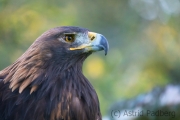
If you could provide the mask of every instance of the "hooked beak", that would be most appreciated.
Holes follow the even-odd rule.
[[[88,32],[88,44],[83,44],[75,48],[70,48],[70,50],[84,49],[84,52],[90,52],[88,51],[94,52],[104,50],[105,52],[105,54],[106,56],[109,49],[109,45],[107,40],[103,35],[96,33],[92,32]]]

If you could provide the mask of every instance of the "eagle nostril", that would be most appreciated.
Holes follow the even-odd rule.
[[[90,39],[91,41],[94,40],[95,36],[92,36]]]
[[[96,37],[97,33],[92,32],[88,32],[88,36],[91,41],[93,41]]]

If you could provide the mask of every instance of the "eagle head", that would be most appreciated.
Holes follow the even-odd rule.
[[[49,30],[40,36],[35,42],[32,46],[37,47],[37,45],[39,45],[38,47],[41,48],[40,51],[45,51],[45,54],[43,53],[45,59],[51,58],[51,61],[53,61],[59,64],[59,63],[64,64],[70,62],[72,61],[70,60],[78,60],[83,57],[83,55],[88,55],[93,52],[104,50],[105,52],[105,56],[107,53],[109,48],[108,43],[106,39],[103,35],[97,33],[91,32],[86,29],[78,27],[59,27]]]

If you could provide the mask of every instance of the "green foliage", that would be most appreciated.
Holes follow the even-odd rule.
[[[84,65],[84,72],[95,88],[98,94],[100,101],[102,113],[105,115],[110,105],[114,102],[122,98],[130,98],[139,94],[149,91],[155,86],[161,86],[171,82],[179,82],[180,77],[179,74],[180,58],[180,38],[179,34],[180,30],[179,26],[180,22],[179,20],[180,16],[178,14],[174,15],[166,14],[169,19],[166,18],[165,22],[158,19],[146,19],[142,16],[143,12],[136,8],[138,4],[135,5],[131,0],[120,0],[107,1],[109,0],[87,1],[80,0],[74,1],[70,0],[64,1],[51,0],[53,1],[44,0],[34,1],[35,0],[28,1],[20,0],[16,1],[8,0],[0,0],[0,69],[4,68],[15,61],[33,42],[35,39],[45,31],[56,26],[79,26],[87,28],[92,31],[101,33],[109,39],[110,49],[109,53],[106,57],[101,53],[96,53],[88,58]],[[149,9],[150,12],[153,9]]]

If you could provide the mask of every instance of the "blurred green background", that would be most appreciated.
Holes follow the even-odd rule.
[[[101,33],[108,39],[110,47],[108,55],[106,56],[101,52],[91,55],[85,62],[83,70],[86,76],[94,86],[98,94],[100,101],[100,105],[103,116],[106,115],[109,108],[112,104],[120,99],[126,99],[131,98],[141,93],[144,93],[149,91],[156,86],[164,86],[170,83],[178,83],[180,79],[180,1],[178,0],[113,0],[75,0],[77,1],[69,0],[64,1],[56,0],[30,0],[17,0],[19,1],[11,0],[0,0],[0,70],[1,70],[11,64],[24,53],[27,48],[33,43],[33,41],[45,31],[58,26],[78,26],[87,28],[91,31]]]

